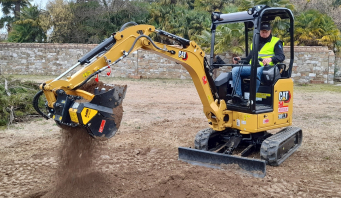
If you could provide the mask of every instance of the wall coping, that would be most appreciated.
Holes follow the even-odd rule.
[[[99,44],[87,44],[67,43],[9,43],[3,42],[5,43],[0,43],[0,48],[53,48],[82,49],[91,49],[98,45]],[[327,46],[295,46],[295,52],[310,52],[314,51],[323,52],[327,52],[329,51]],[[284,46],[283,50],[286,52],[290,51],[290,46]]]
[[[295,52],[315,52],[313,51],[322,52],[329,52],[329,50],[327,46],[295,46],[294,49]],[[290,51],[290,46],[284,46],[283,49],[283,51],[288,52]]]
[[[85,44],[67,43],[0,43],[0,48],[54,48],[73,49],[91,49],[98,45],[99,44]]]

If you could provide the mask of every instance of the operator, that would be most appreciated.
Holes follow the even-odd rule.
[[[262,58],[263,60],[259,62],[260,67],[257,67],[256,93],[260,85],[261,78],[264,66],[272,66],[276,64],[284,61],[285,57],[283,50],[283,42],[279,38],[272,36],[271,31],[271,27],[269,22],[262,22],[260,28],[260,32],[258,54],[258,58]],[[238,103],[246,102],[242,96],[241,81],[241,77],[250,76],[251,70],[251,66],[243,66],[242,68],[238,67],[234,67],[232,70],[232,74],[233,84],[235,91],[236,95],[234,96],[234,100]],[[251,59],[253,54],[252,43],[251,45],[251,49],[249,54],[246,58],[246,63],[251,63]],[[233,60],[234,64],[236,64],[242,59],[239,57],[234,57]],[[240,78],[239,76],[240,71]]]

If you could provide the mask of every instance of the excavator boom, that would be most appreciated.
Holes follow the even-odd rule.
[[[215,130],[222,130],[231,125],[231,121],[224,121],[225,114],[227,114],[225,100],[218,103],[217,96],[212,77],[208,67],[205,63],[205,54],[195,42],[187,40],[167,32],[160,30],[155,30],[155,27],[150,25],[136,25],[128,27],[121,31],[115,33],[109,38],[104,41],[80,59],[77,64],[55,79],[43,83],[40,87],[42,91],[38,93],[34,100],[34,105],[37,111],[46,118],[52,118],[59,124],[74,127],[79,126],[87,128],[91,136],[99,138],[109,139],[114,135],[121,121],[122,113],[119,111],[126,92],[127,86],[112,86],[106,85],[105,88],[97,87],[93,90],[83,90],[89,80],[103,71],[112,67],[121,60],[126,57],[131,53],[139,49],[149,50],[174,61],[182,65],[187,69],[191,76],[195,85],[204,107],[204,112]],[[154,32],[173,40],[181,44],[181,47],[177,46],[167,45],[153,41],[148,35]],[[42,113],[37,106],[38,98],[44,93],[47,100],[48,115]],[[84,65],[81,69],[71,76],[66,79],[61,79],[65,76],[79,65]],[[86,102],[78,102],[82,100],[86,100]]]

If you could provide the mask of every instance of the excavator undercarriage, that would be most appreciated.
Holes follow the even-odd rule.
[[[295,151],[299,148],[302,142],[302,130],[296,127],[287,127],[274,134],[266,132],[262,132],[247,136],[240,134],[238,130],[230,129],[223,132],[217,132],[209,128],[199,131],[196,136],[194,141],[195,147],[193,150],[192,148],[178,147],[179,159],[191,163],[196,164],[201,163],[205,166],[213,166],[218,167],[222,164],[238,164],[242,170],[246,171],[256,177],[264,177],[266,173],[266,164],[274,166],[278,166]],[[257,154],[260,150],[260,158],[251,154]],[[253,158],[246,158],[250,156]]]

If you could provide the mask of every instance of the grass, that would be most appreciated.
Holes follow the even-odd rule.
[[[14,121],[19,121],[25,119],[29,115],[37,114],[33,107],[32,102],[33,97],[39,90],[38,83],[31,81],[22,81],[15,78],[11,76],[6,76],[0,75],[0,126],[6,126],[10,121],[10,115],[13,111]],[[7,80],[7,91],[5,84]],[[40,105],[44,105],[42,100]],[[10,93],[10,95],[7,94]]]
[[[110,83],[117,82],[118,85],[120,81],[121,83],[122,81],[127,82],[154,82],[160,84],[182,84],[193,83],[191,79],[187,79],[183,80],[179,79],[173,79],[153,78],[145,78],[139,79],[127,78],[115,77],[99,76],[100,81],[101,81],[105,83]],[[33,81],[38,83],[42,83],[49,80],[54,79],[58,76],[51,76],[31,75],[10,75],[14,78],[23,80],[28,81]]]
[[[303,92],[334,92],[341,93],[341,86],[334,85],[330,84],[309,84],[301,85],[295,84],[294,87],[294,91]]]

